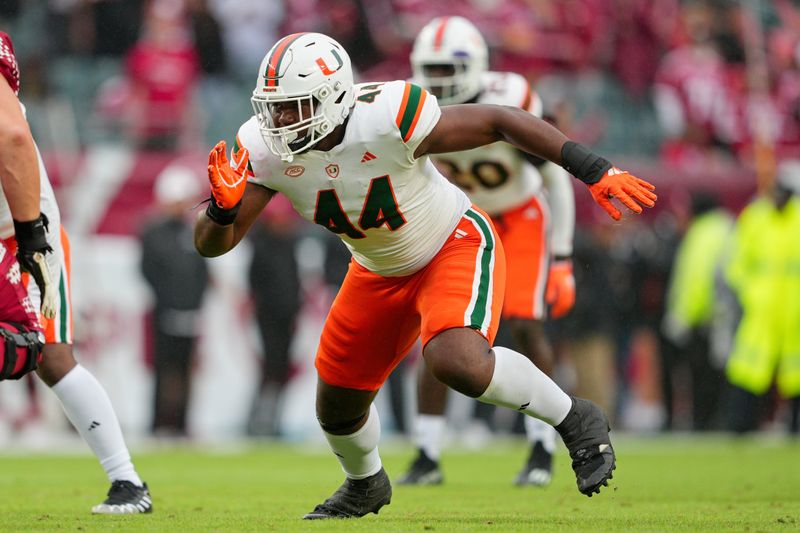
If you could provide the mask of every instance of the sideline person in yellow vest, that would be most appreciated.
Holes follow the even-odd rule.
[[[716,281],[733,227],[733,217],[727,210],[721,207],[715,195],[707,191],[695,191],[691,199],[691,219],[676,253],[672,269],[662,330],[665,342],[662,351],[663,364],[662,377],[664,401],[667,414],[667,428],[671,427],[673,420],[673,393],[677,393],[678,367],[686,364],[691,375],[692,427],[695,431],[715,429],[720,395],[725,383],[724,363],[712,356],[711,336],[718,304]]]
[[[792,430],[797,433],[797,416],[800,394],[800,197],[800,161],[787,161],[779,165],[774,186],[769,195],[755,200],[745,208],[737,221],[731,258],[726,270],[726,277],[738,297],[743,313],[735,338],[733,349],[726,368],[727,376],[734,389],[728,427],[737,433],[756,429],[759,416],[760,397],[767,393],[774,381],[781,397],[793,399]]]

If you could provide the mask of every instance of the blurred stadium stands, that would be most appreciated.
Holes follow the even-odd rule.
[[[152,204],[152,185],[160,170],[178,158],[196,167],[201,180],[207,151],[220,137],[230,141],[251,112],[249,99],[261,57],[278,37],[292,31],[322,31],[338,39],[350,52],[362,81],[410,77],[408,55],[415,33],[433,16],[458,13],[475,21],[490,43],[493,69],[520,72],[538,89],[549,112],[558,115],[570,136],[592,146],[658,186],[660,205],[639,219],[623,221],[603,245],[620,269],[617,300],[635,302],[612,323],[619,383],[617,413],[632,428],[659,429],[647,423],[623,417],[632,402],[644,402],[646,413],[659,412],[661,395],[639,382],[646,358],[657,359],[657,338],[671,258],[693,190],[713,190],[728,209],[737,213],[769,175],[774,159],[800,153],[800,11],[793,1],[673,0],[263,0],[22,0],[0,2],[0,27],[14,38],[22,75],[21,97],[58,194],[67,227],[73,235],[76,330],[79,354],[106,384],[124,427],[142,433],[147,432],[150,398],[143,323],[149,297],[136,269],[138,249],[136,237]],[[213,287],[207,307],[207,332],[199,353],[190,424],[196,436],[207,438],[241,434],[257,372],[259,341],[248,319],[250,311],[245,276],[247,244],[235,254],[212,262]],[[329,301],[322,274],[322,236],[318,228],[305,227],[301,260],[307,301],[293,349],[298,370],[290,394],[296,400],[284,416],[284,435],[300,439],[314,432],[313,402],[304,395],[313,383],[314,340]],[[589,234],[593,225],[608,225],[585,191],[577,187],[579,233]],[[690,426],[682,402],[674,427]],[[297,413],[309,414],[307,423],[298,423]],[[558,329],[570,332],[569,317]]]

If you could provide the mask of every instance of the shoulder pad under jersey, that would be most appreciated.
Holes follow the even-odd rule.
[[[492,71],[484,73],[482,80],[482,92],[479,98],[479,103],[513,106],[526,110],[538,117],[541,118],[543,113],[541,100],[531,86],[527,79],[518,74],[509,72],[497,72]]]

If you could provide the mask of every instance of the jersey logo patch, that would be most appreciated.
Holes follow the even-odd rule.
[[[368,151],[366,151],[363,156],[361,160],[361,163],[363,163],[377,159],[377,156]]]
[[[329,165],[325,167],[325,171],[330,178],[334,179],[338,177],[339,173],[339,166],[336,164],[329,164]]]
[[[292,165],[287,167],[285,171],[285,175],[289,177],[296,178],[300,176],[304,173],[305,169],[302,165]]]

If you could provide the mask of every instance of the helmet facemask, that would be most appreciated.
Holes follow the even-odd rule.
[[[311,147],[333,130],[335,126],[322,111],[325,102],[333,93],[329,87],[324,86],[315,90],[313,94],[282,94],[264,95],[254,94],[251,101],[262,135],[271,151],[285,160],[290,157]],[[297,122],[287,126],[280,126],[275,123],[274,117],[282,111],[286,112],[286,106],[294,111],[298,118]]]
[[[437,98],[440,104],[445,105],[463,103],[468,101],[476,96],[473,86],[470,82],[470,66],[468,62],[455,60],[448,63],[430,63],[419,65],[418,69],[423,86]]]

